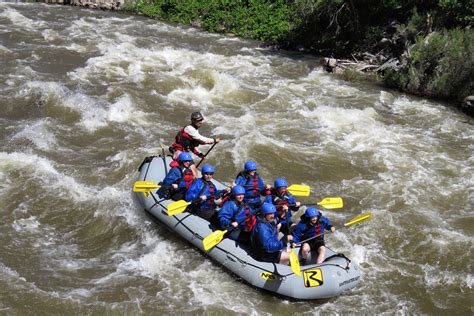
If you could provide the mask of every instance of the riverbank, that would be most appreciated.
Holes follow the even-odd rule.
[[[57,4],[66,5],[79,6],[93,9],[114,10],[123,10],[124,6],[125,0],[37,0],[37,2],[42,2],[50,4]]]
[[[161,1],[139,0],[128,2],[120,0],[48,0],[53,1],[68,1],[72,5],[111,10],[123,10],[170,22],[188,25],[208,31],[238,36],[262,41],[263,45],[270,48],[292,50],[322,56],[322,67],[348,81],[376,80],[391,88],[414,95],[446,101],[469,115],[474,117],[474,33],[471,28],[474,22],[474,4],[463,6],[456,0],[421,6],[398,3],[398,1],[383,1],[372,5],[367,1],[363,1],[356,7],[349,1],[295,1],[290,4],[286,1],[275,1],[270,5],[264,0],[249,3],[230,2],[225,4],[220,1],[208,0],[197,3],[192,1]]]

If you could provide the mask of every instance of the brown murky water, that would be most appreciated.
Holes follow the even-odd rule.
[[[379,313],[468,315],[473,313],[474,157],[473,120],[439,103],[398,94],[380,87],[342,82],[320,70],[317,58],[258,49],[258,44],[118,13],[86,10],[67,6],[1,2],[0,7],[0,136],[0,196],[2,221],[0,227],[0,314],[169,314],[173,313],[300,314]],[[362,265],[363,279],[358,289],[328,301],[294,302],[276,298],[239,282],[185,243],[145,217],[140,206],[132,198],[131,187],[137,175],[136,169],[145,156],[159,153],[161,143],[169,145],[177,130],[188,121],[189,112],[201,110],[206,118],[203,134],[222,137],[223,141],[211,153],[208,161],[217,167],[216,178],[230,182],[248,158],[258,162],[261,176],[269,182],[284,175],[290,183],[306,183],[313,189],[312,197],[299,199],[309,204],[327,196],[341,196],[345,203],[344,209],[324,212],[337,225],[362,212],[372,211],[372,220],[326,237],[327,244]]]

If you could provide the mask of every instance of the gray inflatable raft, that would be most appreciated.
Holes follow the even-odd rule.
[[[230,271],[253,286],[285,297],[304,300],[329,298],[337,296],[344,292],[353,288],[359,283],[361,275],[359,267],[344,256],[327,248],[325,261],[321,264],[310,263],[301,266],[302,276],[295,275],[290,266],[257,261],[252,257],[250,248],[240,244],[228,238],[224,238],[219,244],[207,252],[204,251],[202,240],[216,229],[207,221],[195,215],[185,212],[172,216],[168,216],[166,207],[174,201],[160,199],[155,190],[146,197],[144,193],[138,192],[136,196],[148,214],[159,223],[163,224]],[[169,170],[170,157],[163,157],[146,157],[139,169],[138,181],[151,180],[157,183],[161,182]],[[219,190],[225,188],[223,184],[217,181],[213,181]],[[300,249],[295,249],[297,254]]]

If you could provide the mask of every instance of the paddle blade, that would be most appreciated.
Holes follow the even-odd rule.
[[[348,227],[361,222],[367,220],[371,217],[371,213],[369,212],[370,213],[366,213],[359,215],[352,219],[348,222],[343,225],[346,227]]]
[[[168,214],[170,216],[172,216],[181,213],[185,210],[187,206],[191,204],[190,202],[187,202],[183,200],[180,200],[169,204],[167,208]]]
[[[293,273],[299,276],[303,275],[301,273],[300,264],[297,256],[293,248],[292,248],[289,256],[290,260],[291,270],[292,268]]]
[[[286,189],[293,195],[298,196],[309,196],[310,194],[310,187],[306,185],[302,185],[295,184],[291,185]]]
[[[219,243],[220,243],[224,236],[227,231],[228,230],[222,231],[218,230],[213,232],[212,233],[203,239],[203,246],[205,251],[208,251]]]
[[[327,197],[329,198],[324,198],[321,202],[317,203],[319,205],[327,209],[333,209],[342,208],[343,206],[343,202],[342,198],[338,197]]]
[[[150,191],[161,187],[156,183],[155,182],[150,180],[145,180],[147,181],[136,181],[134,184],[133,188],[133,192],[145,192]]]

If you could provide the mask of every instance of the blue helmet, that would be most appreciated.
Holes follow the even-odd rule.
[[[277,178],[276,180],[275,178],[274,186],[275,188],[284,187],[288,187],[288,185],[287,181],[283,178]]]
[[[183,152],[179,154],[178,159],[180,161],[191,161],[193,160],[191,154],[187,152]]]
[[[270,203],[263,203],[261,207],[261,210],[264,215],[276,213],[277,211],[275,205]]]
[[[202,168],[202,173],[204,174],[208,173],[209,174],[214,174],[215,172],[215,170],[213,166],[209,164],[204,164]]]
[[[241,185],[237,185],[233,187],[231,191],[232,195],[243,195],[245,194],[245,190],[244,187],[240,186]]]
[[[320,216],[320,215],[319,211],[316,208],[310,207],[306,209],[305,213],[306,217],[310,218],[313,217]]]
[[[253,171],[257,169],[257,163],[253,161],[247,161],[246,163],[245,161],[244,167],[245,171]]]

